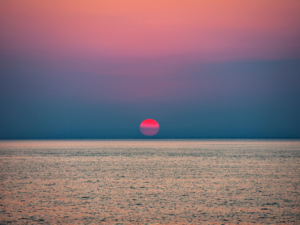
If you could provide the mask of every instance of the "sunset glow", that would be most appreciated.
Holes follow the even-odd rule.
[[[164,127],[156,137],[263,137],[300,137],[299,104],[300,91],[298,85],[300,81],[300,0],[275,1],[271,0],[254,0],[250,1],[232,0],[112,0],[0,0],[0,98],[1,104],[0,137],[43,138],[53,137],[57,138],[84,137],[89,138],[144,137],[140,132],[136,132],[136,125],[146,118],[156,118]],[[126,131],[131,126],[131,132]]]
[[[74,54],[95,57],[152,57],[178,55],[182,55],[204,60],[224,60],[240,58],[279,58],[298,53],[300,44],[294,45],[299,38],[299,13],[300,3],[296,0],[279,1],[263,0],[244,1],[234,0],[223,1],[219,0],[207,1],[158,0],[148,1],[129,0],[125,1],[118,0],[60,1],[47,1],[30,0],[26,1],[1,1],[0,6],[1,33],[4,50],[17,54],[41,55],[46,54],[53,57],[73,57]]]

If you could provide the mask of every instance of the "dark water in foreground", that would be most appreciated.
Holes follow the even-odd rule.
[[[281,223],[300,224],[300,141],[252,141],[190,140],[162,141],[0,141],[0,148],[0,204],[0,224],[31,224],[40,223],[49,224],[181,224],[273,223]]]

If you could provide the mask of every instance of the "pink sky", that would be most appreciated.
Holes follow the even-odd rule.
[[[204,74],[202,67],[192,68],[203,63],[215,63],[227,61],[288,59],[300,56],[300,0],[275,1],[271,0],[255,0],[251,1],[231,0],[211,0],[207,1],[191,0],[153,0],[149,1],[133,0],[89,0],[85,1],[73,0],[18,0],[14,1],[2,0],[0,4],[0,47],[1,57],[19,59],[24,62],[31,61],[21,73],[28,77],[30,73],[26,74],[28,68],[41,68],[40,76],[54,81],[57,93],[63,96],[94,101],[132,102],[145,100],[168,101],[188,98],[192,95],[197,95],[197,99],[204,99],[218,92],[223,83],[214,78],[202,77],[200,83],[192,74]],[[13,67],[19,68],[20,64]]]
[[[220,1],[212,0],[207,1],[189,0],[153,0],[149,1],[131,0],[125,1],[121,0],[57,1],[43,1],[37,0],[15,1],[1,0],[0,5],[0,48],[9,54],[55,57],[80,57],[84,58],[95,57],[109,58],[122,57],[141,57],[145,58],[166,57],[177,55],[193,58],[204,61],[211,60],[229,60],[249,58],[275,59],[292,57],[300,53],[300,1],[296,0],[275,1],[271,0],[258,0],[246,1],[234,0]]]

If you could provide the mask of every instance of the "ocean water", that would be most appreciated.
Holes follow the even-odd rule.
[[[247,140],[141,140],[111,140],[107,141],[0,141],[0,224],[29,224],[148,224],[240,224],[258,223],[277,224],[281,223],[300,224],[300,141]]]

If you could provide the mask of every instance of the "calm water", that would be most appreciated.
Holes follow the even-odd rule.
[[[138,141],[0,141],[0,198],[0,223],[29,224],[39,223],[48,224],[66,223],[71,224],[196,224],[259,223],[281,223],[300,224],[300,141],[236,141],[204,140]]]

